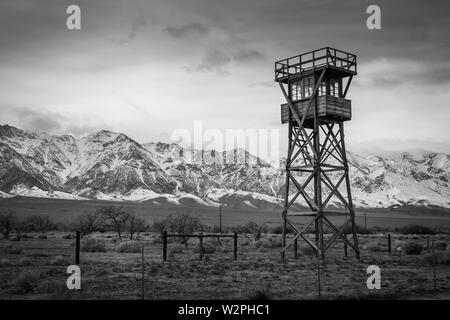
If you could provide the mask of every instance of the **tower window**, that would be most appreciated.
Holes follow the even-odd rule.
[[[330,82],[330,95],[332,95],[338,97],[339,97],[340,93],[340,81],[338,80],[331,79]]]
[[[312,79],[310,78],[306,78],[304,79],[303,80],[303,88],[304,98],[309,98],[311,96],[312,92]]]
[[[296,81],[291,84],[291,99],[295,101],[296,100],[300,100],[301,98],[301,88],[299,82],[300,81]]]
[[[311,97],[313,90],[313,80],[310,76],[309,78],[305,78],[291,83],[290,86],[290,96],[293,101],[304,99]],[[318,93],[321,94],[325,94],[326,89],[326,85],[324,81],[322,84],[319,89],[324,93]]]
[[[319,89],[319,96],[326,95],[326,82],[324,81],[322,81],[320,86]]]

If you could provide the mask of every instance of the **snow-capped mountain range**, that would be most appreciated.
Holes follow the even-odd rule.
[[[19,196],[71,199],[95,199],[125,201],[139,201],[158,206],[217,206],[221,204],[238,208],[270,210],[281,208],[285,179],[283,170],[275,167],[241,149],[221,152],[213,151],[186,150],[176,144],[154,143],[141,144],[123,134],[103,130],[78,139],[70,135],[54,135],[30,132],[3,124],[0,128],[0,198]],[[399,153],[388,158],[375,155],[364,157],[348,151],[354,205],[358,207],[375,208],[384,208],[410,205],[417,206],[450,208],[450,155],[432,152],[410,153]],[[244,157],[245,162],[231,163],[223,161],[233,157]],[[211,161],[191,161],[204,157],[206,153]]]

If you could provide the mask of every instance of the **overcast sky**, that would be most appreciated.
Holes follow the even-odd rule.
[[[358,54],[358,75],[354,80],[347,96],[353,103],[353,120],[345,124],[350,148],[359,149],[383,145],[389,148],[422,148],[450,152],[450,36],[450,1],[406,1],[246,0],[91,0],[87,1],[63,0],[1,0],[0,8],[0,123],[7,123],[24,129],[54,133],[71,133],[78,136],[101,129],[123,132],[140,142],[167,141],[176,128],[192,129],[194,120],[201,120],[205,128],[279,129],[284,142],[287,129],[280,124],[280,104],[284,103],[282,93],[273,79],[273,61],[324,46],[330,46]],[[367,30],[366,25],[366,7],[377,3],[381,8],[382,30]],[[77,3],[81,8],[81,30],[67,30],[66,25],[66,7]]]

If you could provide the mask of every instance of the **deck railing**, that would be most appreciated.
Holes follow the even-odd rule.
[[[288,58],[275,62],[275,81],[291,75],[300,74],[306,71],[312,70],[327,66],[335,67],[356,73],[357,66],[356,55],[329,47],[325,47],[317,50],[312,51]]]

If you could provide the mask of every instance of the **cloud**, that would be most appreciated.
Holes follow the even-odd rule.
[[[63,133],[69,133],[75,136],[83,136],[101,130],[113,130],[108,126],[101,126],[101,127],[93,125],[87,124],[83,124],[79,125],[70,125],[66,130],[66,132],[60,132]]]
[[[350,139],[348,145],[350,150],[364,156],[367,156],[371,154],[375,154],[385,156],[393,155],[394,153],[415,152],[419,151],[424,152],[441,152],[450,154],[450,143],[447,141],[424,139],[416,138],[418,139],[404,139],[392,137],[387,139],[357,140],[359,139],[351,140]]]
[[[358,57],[358,76],[354,78],[348,96],[354,103],[354,120],[346,124],[350,137],[375,138],[394,134],[400,137],[440,137],[448,142],[450,86],[450,45],[448,12],[450,1],[436,0],[432,5],[414,0],[382,1],[382,29],[374,31],[365,27],[367,0],[349,0],[336,6],[329,0],[254,0],[242,1],[202,0],[188,1],[178,0],[80,1],[82,10],[82,31],[69,31],[65,26],[67,1],[40,0],[39,4],[29,0],[2,0],[0,4],[0,39],[2,43],[0,89],[3,105],[28,106],[39,113],[9,114],[0,106],[0,120],[22,127],[32,127],[38,130],[82,133],[111,126],[112,130],[128,132],[144,141],[155,139],[160,131],[169,131],[197,119],[207,121],[210,126],[224,127],[273,126],[279,126],[279,105],[284,100],[273,78],[273,61],[327,45],[355,53]],[[236,111],[244,105],[247,112],[236,121]],[[210,82],[216,76],[230,75],[230,76]],[[234,92],[219,98],[217,93]],[[130,97],[130,103],[124,103],[122,97]],[[375,64],[378,59],[385,59],[386,63]],[[179,71],[182,65],[190,73]],[[211,110],[211,103],[219,107]],[[182,105],[173,102],[182,99]]]
[[[212,50],[208,50],[203,59],[201,64],[199,65],[199,69],[202,70],[207,70],[211,71],[217,68],[220,68],[230,63],[231,62],[231,58],[225,53],[217,49],[210,49]]]
[[[91,133],[100,129],[109,129],[104,126],[100,127],[89,123],[90,119],[86,119],[77,122],[76,120],[56,112],[42,109],[37,110],[26,107],[14,107],[10,106],[6,108],[5,123],[9,123],[24,129],[34,132],[43,132],[59,134],[66,134],[70,133],[76,136],[85,135],[83,134]]]
[[[402,84],[403,82],[404,84],[404,79],[402,79],[397,75],[377,75],[370,79],[372,84],[373,85],[381,88],[397,86]]]
[[[21,122],[28,130],[40,132],[50,132],[58,130],[62,128],[61,121],[62,123],[63,117],[59,114],[43,110],[34,110],[30,108],[22,107],[9,107],[8,110],[9,115],[14,117],[20,120]]]
[[[244,63],[263,60],[266,58],[266,55],[254,49],[240,49],[232,55],[233,59],[236,61]]]
[[[201,62],[198,66],[194,67],[190,67],[184,68],[189,72],[200,71],[204,71],[215,72],[221,75],[226,75],[231,74],[225,69],[231,62],[242,63],[249,63],[265,59],[265,55],[257,50],[251,49],[240,49],[231,54],[226,53],[225,51],[215,48],[213,49],[209,49],[203,57]]]
[[[426,71],[424,75],[425,76],[421,78],[424,82],[427,81],[432,84],[449,84],[450,82],[450,65],[446,65],[448,66],[443,66],[435,68],[431,68]]]
[[[175,38],[180,39],[191,38],[197,36],[202,36],[208,34],[210,30],[209,28],[199,23],[191,23],[189,24],[177,26],[170,26],[163,30],[165,31],[171,36]]]
[[[251,82],[249,85],[249,87],[265,87],[267,88],[276,86],[275,82],[273,81],[259,81],[257,82]]]
[[[147,19],[143,13],[141,12],[132,22],[131,29],[129,33],[126,38],[121,38],[118,40],[119,44],[124,44],[128,43],[134,39],[137,35],[140,30],[141,29],[147,26]]]
[[[413,60],[401,59],[384,59],[377,59],[364,65],[360,70],[360,77],[356,78],[356,83],[369,85],[381,88],[394,87],[406,85],[412,85],[426,87],[430,87],[438,85],[448,85],[450,82],[450,63],[446,62],[422,62]]]
[[[183,68],[189,73],[201,71],[214,72],[219,75],[229,75],[229,72],[224,68],[233,60],[229,55],[222,51],[218,49],[209,49],[203,57],[201,63],[196,66],[190,66]]]

